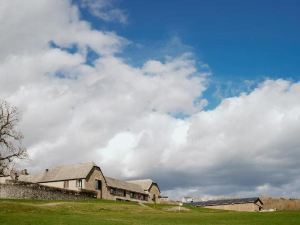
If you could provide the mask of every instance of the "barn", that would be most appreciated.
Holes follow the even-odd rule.
[[[216,200],[204,201],[188,203],[186,204],[192,205],[198,207],[202,207],[214,209],[230,210],[237,211],[246,211],[250,212],[261,211],[263,207],[263,203],[260,199],[259,197],[255,197],[251,198],[248,198],[230,199]]]

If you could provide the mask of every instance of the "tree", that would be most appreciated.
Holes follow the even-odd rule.
[[[21,132],[17,130],[17,126],[19,119],[19,114],[16,107],[10,106],[6,101],[0,100],[0,175],[5,175],[9,173],[12,165],[13,161],[17,159],[22,159],[26,157],[27,153],[26,148],[22,144],[23,136]]]

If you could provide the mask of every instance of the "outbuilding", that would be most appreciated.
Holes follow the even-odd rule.
[[[195,202],[189,203],[187,204],[193,205],[197,207],[202,207],[214,209],[230,210],[237,211],[246,211],[250,212],[261,211],[263,207],[263,203],[260,199],[259,197],[252,197],[254,198],[249,198],[229,199],[215,200],[205,201]]]

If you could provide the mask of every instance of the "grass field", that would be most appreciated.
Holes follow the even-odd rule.
[[[134,225],[174,225],[178,224],[183,225],[190,225],[188,224],[199,225],[238,225],[300,225],[300,211],[288,212],[272,212],[256,213],[252,212],[246,213],[204,209],[202,208],[189,208],[189,211],[179,212],[167,210],[175,206],[165,205],[141,205],[133,203],[124,203],[99,200],[89,201],[43,201],[21,200],[0,200],[0,224],[3,225],[9,224],[14,225],[43,225],[49,224],[62,225],[66,224],[83,225],[99,225],[103,224],[110,225],[119,225],[123,224]]]

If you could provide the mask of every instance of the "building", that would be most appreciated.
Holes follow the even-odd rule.
[[[237,211],[253,211],[253,212],[257,211],[261,211],[263,207],[263,203],[258,196],[253,198],[249,198],[231,199],[216,200],[204,201],[188,203],[188,204],[193,205],[197,207],[202,207],[214,209],[230,210]]]
[[[141,186],[124,181],[108,177],[105,177],[106,183],[106,188],[109,194],[105,197],[106,199],[117,200],[121,200],[140,201],[144,201],[151,202],[151,197],[150,199],[148,193],[145,192]]]
[[[137,185],[141,187],[142,187],[143,191],[148,194],[150,200],[156,203],[158,203],[160,199],[160,190],[157,184],[158,183],[153,182],[153,180],[149,179],[145,179],[141,180],[131,180],[126,182]]]
[[[153,202],[157,203],[160,196],[160,191],[158,185],[149,179],[136,181],[123,181],[109,177],[104,176],[99,166],[90,162],[91,163],[86,163],[71,165],[59,166],[51,169],[47,169],[44,171],[35,175],[29,175],[21,174],[17,177],[19,181],[37,183],[41,185],[77,191],[85,190],[94,191],[98,194],[94,196],[100,199],[119,200],[130,201]],[[5,179],[1,178],[2,183]],[[11,179],[8,176],[7,179]]]

